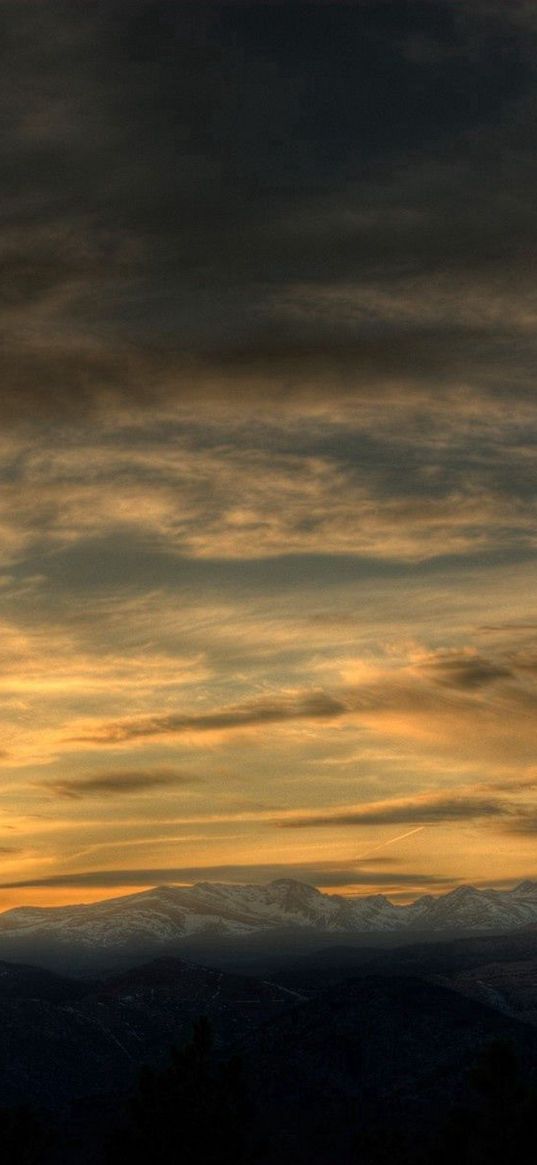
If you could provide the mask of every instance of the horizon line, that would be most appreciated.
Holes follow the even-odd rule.
[[[211,880],[206,878],[200,881],[156,881],[150,884],[137,886],[136,883],[124,883],[125,893],[105,893],[102,898],[94,899],[89,902],[82,901],[47,905],[33,905],[22,902],[16,906],[9,906],[0,910],[0,915],[19,909],[32,909],[42,911],[74,908],[78,906],[95,905],[119,898],[127,898],[167,889],[193,889],[198,886],[207,885],[244,886],[250,885],[262,888],[282,882],[288,882],[309,887],[328,897],[339,897],[362,900],[381,897],[392,905],[395,910],[404,909],[425,896],[441,899],[462,889],[472,889],[480,893],[491,891],[496,893],[511,892],[527,884],[533,884],[537,890],[537,875],[522,878],[500,879],[495,884],[476,882],[460,882],[448,889],[438,889],[436,893],[426,890],[417,892],[415,897],[411,897],[409,891],[409,900],[403,903],[393,902],[390,893],[384,893],[381,889],[363,894],[345,894],[335,888],[332,892],[303,879],[282,876],[263,881]],[[46,888],[51,882],[24,882],[27,888]],[[20,888],[16,885],[0,884],[0,890]],[[54,886],[67,886],[73,883],[54,881]],[[93,885],[97,888],[97,883],[89,882],[88,889]],[[403,889],[394,894],[406,893]],[[121,882],[115,889],[121,889]],[[62,879],[67,876],[59,875]]]

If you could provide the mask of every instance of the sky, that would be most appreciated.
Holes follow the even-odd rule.
[[[536,337],[537,309],[537,13],[532,3],[471,0],[187,4],[165,0],[0,0],[2,136],[0,311],[2,373],[0,380],[0,907],[95,900],[164,882],[304,880],[332,893],[385,893],[396,903],[461,884],[507,886],[537,874]]]

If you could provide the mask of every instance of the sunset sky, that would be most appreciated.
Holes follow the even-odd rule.
[[[0,906],[87,901],[159,883],[297,877],[330,891],[386,894],[397,902],[462,883],[503,886],[537,875],[536,371],[537,367],[537,9],[518,0],[330,3],[178,3],[173,0],[0,0],[2,147],[0,458],[0,802],[2,814]]]

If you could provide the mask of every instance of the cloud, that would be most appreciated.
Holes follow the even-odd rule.
[[[113,814],[114,798],[151,788],[156,802],[168,785],[131,783],[191,745],[204,750],[214,772],[220,742],[232,753],[237,777],[258,799],[261,781],[274,783],[274,803],[290,805],[305,770],[311,804],[340,803],[424,784],[497,776],[533,764],[536,662],[527,597],[534,591],[537,304],[532,258],[536,244],[537,25],[531,5],[491,3],[384,4],[176,4],[163,0],[97,0],[93,3],[0,0],[0,31],[5,49],[0,95],[5,111],[0,258],[0,330],[3,358],[0,404],[0,529],[3,620],[0,636],[3,804],[15,817],[35,795],[35,766],[60,762],[68,777],[38,784],[65,803],[94,799],[95,819]],[[500,791],[480,789],[483,821],[502,823]],[[109,754],[118,746],[130,754],[119,786]],[[84,773],[84,745],[101,750],[97,772]],[[452,802],[450,821],[463,820],[463,809]],[[352,756],[355,772],[332,763]]]
[[[115,746],[140,741],[170,737],[194,738],[212,733],[225,737],[240,731],[256,732],[272,725],[290,726],[301,721],[333,723],[431,744],[437,752],[455,752],[462,747],[469,755],[485,756],[509,748],[520,758],[532,755],[532,733],[529,718],[537,706],[537,695],[533,682],[520,682],[513,667],[488,661],[471,652],[455,651],[430,655],[412,654],[397,667],[387,661],[375,668],[362,667],[364,682],[333,686],[331,691],[313,687],[279,691],[206,712],[188,714],[160,713],[106,722],[80,722],[80,732],[68,739],[79,744]],[[513,744],[512,728],[518,723],[517,739]],[[342,670],[350,675],[354,669],[346,665]],[[507,715],[510,719],[509,732],[506,723]]]
[[[477,690],[499,680],[513,678],[513,670],[505,664],[483,657],[475,650],[468,649],[464,651],[453,649],[449,651],[438,651],[428,655],[419,661],[419,669],[435,682],[451,688],[467,691]]]
[[[246,4],[171,5],[163,0],[44,6],[35,0],[16,5],[6,2],[1,11],[7,53],[1,93],[6,110],[6,218],[0,298],[9,345],[2,398],[3,418],[99,416],[117,401],[151,410],[160,399],[199,397],[198,366],[208,395],[284,397],[311,391],[316,367],[345,393],[378,397],[383,382],[402,383],[411,397],[416,380],[498,382],[513,397],[531,378],[531,342],[522,340],[515,310],[487,329],[487,304],[499,299],[498,284],[521,288],[518,301],[521,313],[535,234],[533,154],[534,23],[518,5],[407,4],[404,16],[382,3],[299,6]],[[465,287],[474,310],[466,312],[452,289],[450,314],[429,308],[447,295],[435,294],[434,278],[440,270]],[[356,270],[364,280],[349,311],[332,312],[324,291],[356,283]],[[315,310],[289,313],[283,330],[280,317],[299,285]],[[393,302],[414,304],[414,319],[394,319]],[[501,154],[507,160],[503,174],[490,161]],[[513,376],[512,345],[516,345],[517,375]]]
[[[513,817],[521,810],[507,799],[482,795],[478,792],[450,792],[381,802],[340,811],[321,813],[314,812],[280,819],[276,824],[282,829],[300,829],[320,827],[355,826],[371,826],[403,824],[433,824]]]
[[[157,788],[166,786],[177,787],[199,783],[200,778],[168,768],[162,768],[151,770],[114,770],[109,772],[97,773],[87,777],[69,778],[46,782],[36,787],[47,789],[60,797],[79,799],[89,796],[102,797],[106,798],[127,795],[148,793]]]
[[[506,831],[511,834],[531,837],[537,833],[537,810],[534,808],[526,808],[512,819],[506,822],[505,827]]]
[[[95,887],[110,888],[124,886],[152,886],[164,883],[182,883],[189,884],[201,880],[217,882],[221,880],[258,883],[287,877],[326,887],[351,885],[376,886],[386,885],[394,888],[399,885],[425,886],[452,885],[453,879],[440,875],[416,873],[384,874],[380,871],[370,872],[356,869],[356,863],[310,863],[235,864],[203,866],[95,870],[56,875],[0,884],[0,889],[10,889],[38,887]]]
[[[520,791],[531,790],[537,790],[537,772],[531,771],[502,780],[496,780],[488,786],[482,786],[486,791],[504,793],[516,793]]]
[[[402,859],[387,856],[373,857],[367,856],[359,860],[366,866],[379,866],[384,867],[388,866],[399,865]]]
[[[232,410],[212,421],[212,430],[202,433],[192,420],[170,420],[165,431],[143,429],[134,442],[131,430],[118,424],[113,438],[104,432],[66,436],[61,450],[41,439],[38,446],[16,442],[4,452],[5,483],[0,511],[5,550],[15,560],[49,550],[69,556],[77,546],[113,555],[114,543],[129,541],[133,555],[149,548],[173,571],[173,557],[201,562],[254,562],[286,556],[336,555],[387,562],[417,563],[440,557],[494,549],[514,553],[533,547],[535,540],[535,508],[529,459],[523,457],[518,436],[509,447],[504,430],[492,438],[479,430],[464,438],[464,466],[454,465],[449,445],[442,450],[413,431],[400,401],[389,413],[393,429],[387,432],[377,406],[367,419],[364,411],[325,421],[321,429],[315,416],[287,423],[285,417],[237,431]],[[401,459],[406,463],[404,483],[397,467]]]
[[[231,732],[298,720],[320,720],[337,718],[345,715],[346,707],[342,702],[322,691],[310,691],[293,694],[264,697],[218,711],[193,715],[165,715],[128,720],[105,725],[93,734],[74,738],[82,743],[119,744],[137,739],[164,736],[186,735],[190,733],[210,733]]]

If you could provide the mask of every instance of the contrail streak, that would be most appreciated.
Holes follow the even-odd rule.
[[[427,826],[422,825],[395,837],[370,848],[364,854],[360,855],[356,860],[360,861],[365,859],[372,853],[384,848],[424,830]]]

